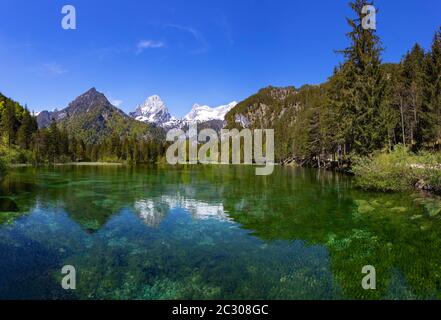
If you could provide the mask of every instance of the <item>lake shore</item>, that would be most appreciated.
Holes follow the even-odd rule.
[[[384,192],[400,192],[410,190],[421,190],[432,194],[441,195],[441,172],[440,168],[441,158],[441,153],[431,153],[415,154],[411,152],[404,146],[397,146],[394,151],[377,153],[369,157],[357,158],[354,162],[353,167],[356,178],[356,185],[363,189]]]
[[[388,192],[399,192],[413,190],[418,191],[423,191],[429,194],[437,195],[441,195],[441,189],[438,177],[441,170],[437,161],[430,161],[430,166],[427,162],[426,157],[417,157],[413,163],[409,160],[410,155],[405,151],[401,159],[393,158],[393,152],[390,160],[389,158],[386,165],[383,163],[379,166],[378,155],[372,157],[358,158],[355,164],[355,172],[352,172],[352,167],[347,167],[342,170],[338,168],[330,166],[325,166],[315,169],[322,170],[335,171],[347,175],[355,175],[356,179],[356,183],[360,188],[373,191]],[[47,164],[40,166],[106,166],[110,167],[131,166],[143,165],[141,164],[134,165],[123,162],[107,162],[98,161],[94,162],[75,162],[57,163],[49,165]],[[293,161],[285,164],[275,163],[274,166],[291,167],[309,167]],[[35,165],[29,164],[10,164],[8,167],[12,169],[17,168],[32,167]],[[400,165],[404,159],[406,166]],[[6,175],[7,171],[3,176],[0,172],[0,179]],[[207,164],[216,166],[221,164]],[[240,164],[244,166],[248,164]],[[163,163],[156,163],[160,165]]]
[[[122,166],[126,164],[122,163],[102,162],[70,162],[66,163],[58,163],[52,164],[49,166]],[[12,164],[8,167],[12,168],[33,167],[35,166],[31,164]],[[42,165],[40,166],[44,166],[46,165]]]
[[[54,164],[57,166],[69,165],[74,166],[121,166],[125,165],[125,163],[113,162],[68,162],[70,163],[66,163]]]

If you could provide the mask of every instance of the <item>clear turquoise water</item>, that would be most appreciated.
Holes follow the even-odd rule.
[[[327,172],[290,168],[277,168],[273,175],[266,177],[255,176],[253,167],[199,166],[187,168],[61,167],[44,169],[24,168],[12,171],[0,185],[0,299],[293,299],[429,299],[441,297],[441,207],[438,201],[415,194],[392,194],[368,193],[355,189],[350,178]],[[77,289],[69,292],[61,288],[61,267],[72,264],[77,269]],[[360,270],[366,265],[375,265],[377,273],[377,290],[366,291],[361,286],[363,275]]]

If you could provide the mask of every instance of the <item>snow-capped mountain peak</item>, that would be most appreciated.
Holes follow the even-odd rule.
[[[161,125],[173,119],[169,112],[165,104],[158,95],[153,95],[148,98],[144,103],[138,106],[134,113],[129,114],[139,121],[151,123]]]
[[[225,119],[225,115],[233,108],[237,105],[237,102],[231,102],[231,103],[214,108],[208,107],[210,106],[204,105],[194,104],[192,110],[184,118],[184,120],[189,121],[204,122],[214,120],[219,120],[223,121]]]
[[[183,128],[194,122],[201,123],[212,121],[221,122],[225,121],[225,115],[233,108],[237,105],[237,102],[233,102],[215,108],[205,105],[194,104],[190,112],[185,117],[181,118],[172,117],[164,103],[159,96],[153,95],[146,100],[143,104],[138,106],[135,112],[129,114],[134,118],[139,121],[156,124],[156,125],[167,129],[174,128]]]

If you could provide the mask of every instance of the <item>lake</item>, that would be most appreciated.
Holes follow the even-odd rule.
[[[438,201],[415,193],[389,194],[365,192],[354,187],[352,178],[334,173],[315,170],[277,167],[271,176],[255,176],[255,168],[244,166],[204,166],[161,168],[157,167],[93,166],[61,166],[53,168],[16,168],[0,184],[0,299],[436,299],[441,297],[441,207]],[[75,266],[77,278],[75,290],[64,290],[61,286],[63,275],[60,270],[66,265]],[[364,290],[362,268],[367,265],[374,266],[376,271],[376,290]]]

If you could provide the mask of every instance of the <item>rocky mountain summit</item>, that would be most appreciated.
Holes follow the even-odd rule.
[[[219,131],[224,128],[226,123],[225,118],[226,114],[232,110],[238,103],[234,102],[213,108],[209,106],[205,105],[194,104],[190,112],[182,118],[173,117],[165,104],[158,95],[153,95],[149,97],[132,112],[128,115],[121,110],[111,104],[104,94],[98,91],[94,88],[92,88],[76,98],[65,108],[61,110],[45,111],[38,113],[37,118],[38,125],[41,129],[47,127],[54,121],[71,132],[76,134],[87,142],[93,143],[102,140],[115,132],[121,136],[133,131],[134,127],[137,134],[155,130],[168,130],[176,128],[187,130],[191,124],[197,123],[200,129],[209,128]]]
[[[101,142],[104,139],[115,133],[121,136],[130,132],[135,132],[148,135],[149,130],[149,126],[135,120],[127,115],[121,110],[111,104],[105,96],[94,88],[92,88],[76,98],[65,108],[59,111],[56,110],[52,112],[48,111],[40,112],[37,116],[37,121],[40,128],[48,127],[52,121],[56,121],[60,126],[69,132],[89,143]]]
[[[153,95],[148,98],[144,103],[138,106],[134,112],[130,113],[130,116],[141,122],[152,123],[159,126],[163,126],[166,123],[170,122],[173,118],[170,113],[165,104],[158,95]]]
[[[159,96],[153,95],[147,99],[144,103],[138,106],[134,112],[129,115],[139,121],[155,125],[164,129],[181,128],[183,129],[188,127],[192,123],[197,123],[206,128],[212,128],[219,131],[224,125],[225,115],[237,105],[237,102],[232,102],[228,104],[213,108],[205,105],[194,104],[190,112],[182,118],[173,117],[164,103]]]

